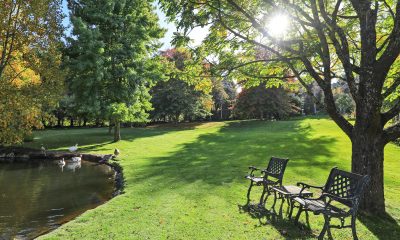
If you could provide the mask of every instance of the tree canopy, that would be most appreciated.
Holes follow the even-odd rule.
[[[299,114],[299,107],[292,103],[291,99],[287,92],[282,88],[266,88],[264,84],[259,84],[261,85],[255,87],[251,87],[242,91],[238,96],[237,101],[234,106],[234,113],[238,118],[245,119],[258,118],[262,120],[265,119],[271,119],[278,120],[287,118],[290,115]]]
[[[400,123],[391,123],[393,118],[400,113],[399,87],[400,83],[399,69],[400,61],[400,1],[340,0],[330,1],[316,0],[306,1],[296,0],[292,1],[280,0],[265,1],[261,0],[238,1],[234,0],[185,1],[177,0],[161,0],[163,8],[171,19],[179,26],[180,34],[176,34],[175,43],[184,44],[189,41],[188,34],[190,30],[198,26],[209,26],[209,33],[202,45],[196,51],[208,59],[217,59],[213,72],[221,76],[229,75],[237,79],[246,79],[249,86],[264,82],[269,86],[285,85],[288,79],[296,79],[317,102],[319,102],[309,87],[311,82],[316,82],[323,91],[323,105],[330,116],[349,137],[353,144],[352,168],[354,172],[371,175],[371,183],[361,206],[366,210],[375,213],[381,213],[385,210],[383,184],[383,149],[387,143],[400,137]],[[332,92],[332,81],[341,78],[348,86],[351,97],[356,105],[355,124],[350,123],[339,111]],[[279,23],[276,19],[287,20],[287,31],[277,34],[273,31],[280,27],[270,25]],[[382,107],[385,100],[390,103],[386,108]]]
[[[63,89],[63,75],[60,70],[61,58],[61,40],[63,33],[61,8],[61,0],[44,0],[30,1],[14,0],[12,1],[0,1],[0,100],[0,111],[2,115],[0,122],[0,144],[9,144],[21,142],[25,136],[31,134],[32,128],[38,128],[42,127],[41,117],[46,109],[56,104]]]
[[[155,120],[168,120],[178,122],[182,119],[187,120],[203,119],[209,115],[213,104],[211,97],[208,93],[208,88],[205,88],[200,84],[207,79],[200,81],[190,79],[192,66],[196,66],[197,71],[203,72],[206,71],[204,64],[194,63],[189,51],[183,48],[179,49],[170,49],[162,52],[161,55],[172,64],[169,65],[170,71],[170,77],[165,81],[161,81],[151,89],[152,100],[151,101],[154,109],[152,112],[152,118]],[[190,70],[187,69],[187,62],[189,66],[191,66]]]

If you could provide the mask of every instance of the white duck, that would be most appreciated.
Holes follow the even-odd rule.
[[[71,161],[72,159],[72,162],[81,162],[82,158],[82,155],[77,156],[79,157],[72,157]]]
[[[63,158],[57,162],[59,164],[57,165],[64,166],[66,164],[64,158]]]
[[[46,157],[46,149],[43,145],[42,143],[41,147],[41,151]]]
[[[79,161],[80,162],[76,162],[68,163],[66,166],[66,167],[68,170],[72,170],[74,173],[76,169],[80,169],[81,167],[81,162]]]
[[[69,151],[72,152],[76,152],[78,149],[78,144],[74,144],[76,145],[69,147]]]

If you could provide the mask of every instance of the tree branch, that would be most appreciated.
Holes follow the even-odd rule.
[[[228,73],[225,75],[223,76],[228,76],[231,72],[242,67],[256,63],[260,63],[275,62],[283,62],[284,60],[279,58],[277,59],[263,59],[251,61],[239,64],[235,66],[228,69]],[[288,58],[291,60],[297,58]]]
[[[396,16],[394,20],[394,24],[393,29],[389,37],[390,39],[385,50],[380,58],[378,59],[377,64],[377,69],[382,72],[386,72],[387,73],[392,65],[399,55],[400,53],[400,1],[397,1],[396,8]]]
[[[328,112],[331,117],[344,132],[351,138],[353,126],[339,113],[336,107],[331,87],[331,81],[330,83],[331,76],[326,75],[327,79],[323,79],[319,74],[314,68],[311,62],[301,53],[292,49],[286,45],[284,45],[277,43],[281,48],[299,57],[305,68],[312,78],[316,81],[323,91],[325,98],[324,98],[326,107]],[[251,43],[255,44],[264,48],[275,54],[279,57],[285,58],[281,53],[271,47],[248,38],[244,36],[239,32],[235,31],[231,28],[224,22],[222,18],[220,9],[219,8],[218,13],[221,25],[231,32],[235,35]],[[227,0],[234,8],[245,16],[251,23],[255,28],[273,41],[275,40],[267,33],[263,30],[261,26],[257,23],[253,17],[238,5],[232,0]],[[291,61],[284,61],[288,63]]]
[[[385,99],[390,95],[396,90],[399,85],[400,87],[400,77],[397,77],[392,85],[382,94],[383,98],[384,99]]]
[[[397,123],[389,127],[384,130],[383,136],[386,142],[387,143],[398,139],[399,137],[400,139],[400,122]]]
[[[388,111],[386,112],[381,114],[382,118],[382,125],[384,125],[397,115],[400,113],[400,100],[397,100],[396,104]]]
[[[343,66],[345,73],[346,77],[346,81],[348,84],[353,99],[356,99],[358,90],[356,84],[354,77],[353,72],[357,71],[357,67],[350,62],[350,52],[348,42],[344,30],[340,27],[339,27],[334,19],[336,19],[336,12],[340,5],[342,1],[338,0],[335,7],[335,11],[332,15],[332,18],[329,17],[327,11],[326,13],[324,1],[318,0],[321,14],[330,27],[328,30],[328,34],[335,48],[337,55]],[[336,37],[336,34],[340,37],[340,43]]]

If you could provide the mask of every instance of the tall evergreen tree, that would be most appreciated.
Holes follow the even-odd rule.
[[[69,38],[69,45],[67,63],[70,73],[69,86],[77,102],[77,107],[82,108],[96,116],[107,117],[115,125],[114,136],[115,141],[120,140],[120,125],[122,121],[137,122],[147,121],[148,113],[151,108],[148,90],[154,80],[160,77],[160,72],[156,61],[151,61],[151,55],[159,48],[156,40],[162,36],[164,32],[158,25],[158,20],[151,1],[129,0],[68,0],[72,16],[71,20],[73,27],[73,37]]]

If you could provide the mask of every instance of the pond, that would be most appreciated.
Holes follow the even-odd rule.
[[[66,161],[65,167],[52,162],[32,164],[15,163],[13,164],[0,164],[0,239],[31,239],[49,231],[72,219],[87,210],[95,207],[103,203],[111,198],[114,190],[114,170],[108,166],[84,161],[80,163],[75,163]]]

